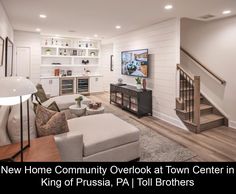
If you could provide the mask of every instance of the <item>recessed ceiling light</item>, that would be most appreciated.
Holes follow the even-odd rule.
[[[40,14],[39,17],[42,18],[46,18],[48,17],[44,14]]]
[[[118,25],[114,28],[119,29],[121,29],[121,27],[122,26]]]
[[[97,38],[99,36],[97,34],[93,34],[95,35],[93,36]]]
[[[167,10],[171,10],[173,7],[173,5],[169,4],[165,6],[166,11]]]
[[[34,29],[38,32],[40,32],[42,30],[39,28]]]
[[[226,10],[221,13],[225,15],[232,13],[231,12],[231,10]]]

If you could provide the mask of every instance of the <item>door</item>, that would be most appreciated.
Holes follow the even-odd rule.
[[[30,56],[31,54],[31,49],[28,47],[17,47],[16,52],[16,75],[19,76],[26,77],[30,77],[31,58]]]

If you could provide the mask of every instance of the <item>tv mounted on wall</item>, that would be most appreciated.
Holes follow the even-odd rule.
[[[123,75],[126,75],[140,77],[148,77],[148,49],[139,49],[141,50],[137,50],[125,51],[121,52],[121,63],[122,65],[121,70]]]

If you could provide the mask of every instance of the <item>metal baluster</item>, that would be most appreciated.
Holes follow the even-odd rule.
[[[192,104],[191,106],[192,108],[192,123],[194,120],[194,82],[192,79],[192,102],[191,100]]]

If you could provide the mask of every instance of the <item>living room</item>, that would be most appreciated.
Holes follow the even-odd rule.
[[[15,106],[1,106],[2,123],[1,152],[2,159],[13,156],[18,161],[144,161],[179,161],[183,162],[194,161],[235,161],[236,153],[232,147],[236,147],[235,142],[236,113],[232,105],[236,102],[232,97],[235,91],[235,80],[230,71],[226,72],[223,70],[233,68],[233,54],[227,54],[227,60],[222,56],[214,61],[202,53],[204,49],[213,59],[214,54],[200,44],[208,41],[211,46],[214,38],[215,48],[222,45],[228,35],[236,31],[233,26],[235,19],[235,1],[209,1],[207,6],[200,5],[194,0],[186,2],[152,1],[143,7],[132,0],[126,2],[125,7],[122,2],[104,0],[100,2],[88,1],[84,2],[76,1],[69,3],[62,1],[32,1],[0,0],[1,65],[0,70],[2,93],[2,105],[7,105],[5,100],[13,91],[20,91],[18,96],[35,94],[33,98],[28,98],[21,107],[21,101],[13,102],[8,101],[8,105],[19,104]],[[197,69],[197,64],[192,64],[193,59],[180,49],[183,46],[200,58],[196,63],[202,61],[207,65]],[[32,148],[41,147],[42,153],[46,158],[37,156]],[[196,79],[190,79],[194,75],[201,75],[201,88]],[[235,48],[232,43],[222,47],[231,51]],[[202,29],[208,29],[212,36],[206,37]],[[137,11],[130,17],[130,11],[135,4]],[[143,9],[151,14],[139,16]],[[220,59],[228,68],[217,63]],[[83,126],[78,132],[75,126]],[[28,140],[28,145],[24,144],[22,140]],[[15,155],[21,143],[20,152]],[[222,25],[226,31],[220,31]],[[194,26],[199,26],[193,32]],[[186,100],[185,104],[179,98]],[[236,41],[232,35],[231,40]],[[196,41],[197,37],[202,42]],[[176,64],[181,64],[180,69]],[[47,108],[51,109],[48,113]]]

